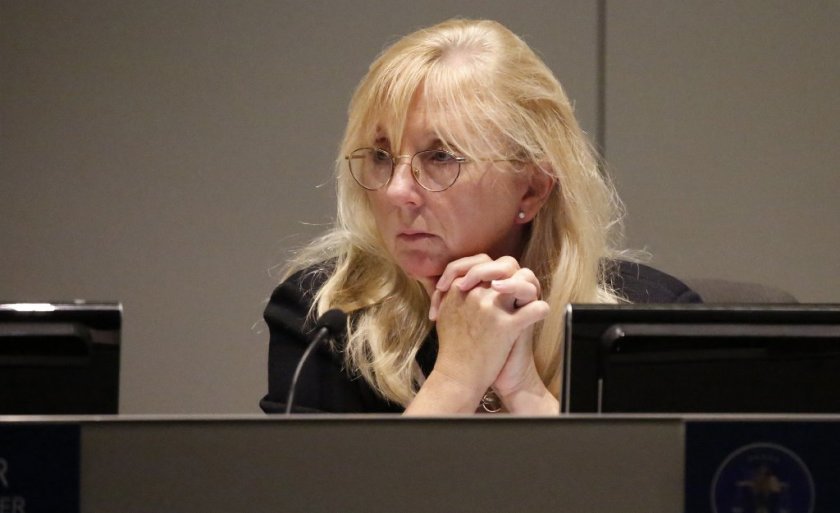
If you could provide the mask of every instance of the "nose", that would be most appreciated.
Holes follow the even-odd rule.
[[[411,157],[404,155],[396,157],[393,174],[385,189],[385,193],[389,200],[395,205],[406,205],[419,206],[423,201],[423,190],[416,181],[413,175],[414,171],[411,167]]]

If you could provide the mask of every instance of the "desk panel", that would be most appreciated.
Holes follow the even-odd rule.
[[[157,511],[199,512],[216,511],[332,511],[399,512],[589,511],[671,513],[683,509],[683,424],[680,419],[511,418],[404,419],[396,417],[296,418],[286,419],[247,418],[229,419],[116,419],[82,423],[81,512],[119,511],[123,513]]]

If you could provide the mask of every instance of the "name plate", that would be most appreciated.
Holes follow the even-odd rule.
[[[80,426],[68,424],[0,424],[0,513],[26,513],[57,512],[80,513]]]
[[[685,513],[833,513],[840,510],[840,422],[758,421],[694,421],[686,424]]]

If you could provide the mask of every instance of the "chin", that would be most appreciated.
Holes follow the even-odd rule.
[[[408,255],[402,255],[397,258],[397,262],[400,268],[410,277],[418,280],[432,278],[437,279],[443,272],[447,264],[437,259],[428,258],[424,256]]]

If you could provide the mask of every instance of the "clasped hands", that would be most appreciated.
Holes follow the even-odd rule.
[[[483,254],[457,259],[448,265],[432,289],[429,318],[436,322],[439,348],[435,367],[413,403],[406,409],[407,413],[464,413],[474,411],[482,395],[492,386],[509,412],[534,414],[558,412],[557,402],[544,385],[535,367],[532,344],[533,325],[547,316],[550,307],[541,298],[540,282],[530,269],[520,267],[516,259],[507,256],[494,260]]]

